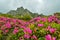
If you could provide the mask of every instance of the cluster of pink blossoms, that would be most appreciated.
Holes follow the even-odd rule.
[[[18,37],[19,38],[19,40],[23,40],[23,39],[34,39],[34,40],[38,40],[40,37],[44,37],[45,40],[57,40],[57,37],[53,35],[52,34],[54,34],[58,30],[56,28],[52,28],[51,26],[48,25],[48,27],[45,27],[45,24],[43,23],[48,22],[48,23],[52,23],[54,22],[58,24],[60,24],[60,21],[55,16],[51,16],[47,18],[37,17],[30,20],[30,21],[24,21],[25,20],[13,19],[13,18],[0,17],[0,29],[2,31],[2,34],[4,34],[4,35],[8,35],[9,32],[11,32],[12,34],[17,35],[18,33],[22,33],[20,31],[21,28],[23,31],[22,31],[24,34],[22,36]],[[42,36],[39,33],[41,29],[38,28],[46,29],[46,32],[48,32],[49,31],[49,33],[47,33],[44,36]],[[29,27],[29,25],[31,26]],[[32,27],[31,24],[32,24]],[[11,31],[12,30],[12,31]],[[44,30],[45,31],[45,30]],[[42,31],[43,32],[43,31]],[[43,34],[42,34],[43,35]],[[51,34],[51,35],[50,35]],[[38,35],[39,35],[39,36]],[[22,39],[21,39],[22,38]]]
[[[51,37],[51,35],[49,34],[45,36],[46,40],[56,40],[56,37]]]
[[[48,31],[50,31],[50,33],[52,33],[56,32],[56,28],[51,28],[51,26],[47,26],[49,27],[45,29]]]

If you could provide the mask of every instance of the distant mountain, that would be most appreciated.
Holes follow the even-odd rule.
[[[29,9],[24,9],[23,7],[19,7],[21,8],[17,8],[16,10],[10,10],[7,14],[13,15],[13,16],[17,15],[21,16],[20,15],[28,14],[32,16],[33,17],[35,17],[39,15],[38,13],[33,13],[28,10]]]
[[[29,20],[33,18],[38,16],[45,17],[52,16],[50,15],[46,16],[48,15],[44,15],[41,13],[42,14],[34,13],[33,13],[27,9],[22,8],[24,7],[19,7],[21,8],[17,8],[16,10],[10,10],[10,11],[6,13],[1,13],[0,11],[0,16],[9,17],[10,18],[14,18],[26,20]],[[59,20],[60,18],[60,12],[58,12],[53,14],[56,16]]]

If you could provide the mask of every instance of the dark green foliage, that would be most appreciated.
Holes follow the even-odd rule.
[[[12,15],[8,14],[0,14],[0,16],[12,18],[14,18]]]

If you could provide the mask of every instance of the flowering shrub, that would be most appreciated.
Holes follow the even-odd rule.
[[[51,16],[47,18],[45,18],[37,17],[30,20],[31,21],[27,21],[16,19],[8,18],[4,17],[0,17],[0,40],[60,40],[60,22],[55,16]]]

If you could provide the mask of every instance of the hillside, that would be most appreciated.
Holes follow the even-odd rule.
[[[32,16],[32,17],[36,17],[40,14],[36,13],[33,13],[28,10],[29,9],[24,9],[23,7],[19,7],[21,8],[17,8],[16,10],[11,10],[6,14],[10,14],[14,16],[18,15],[21,16],[22,14],[22,16],[26,14],[28,14]]]

